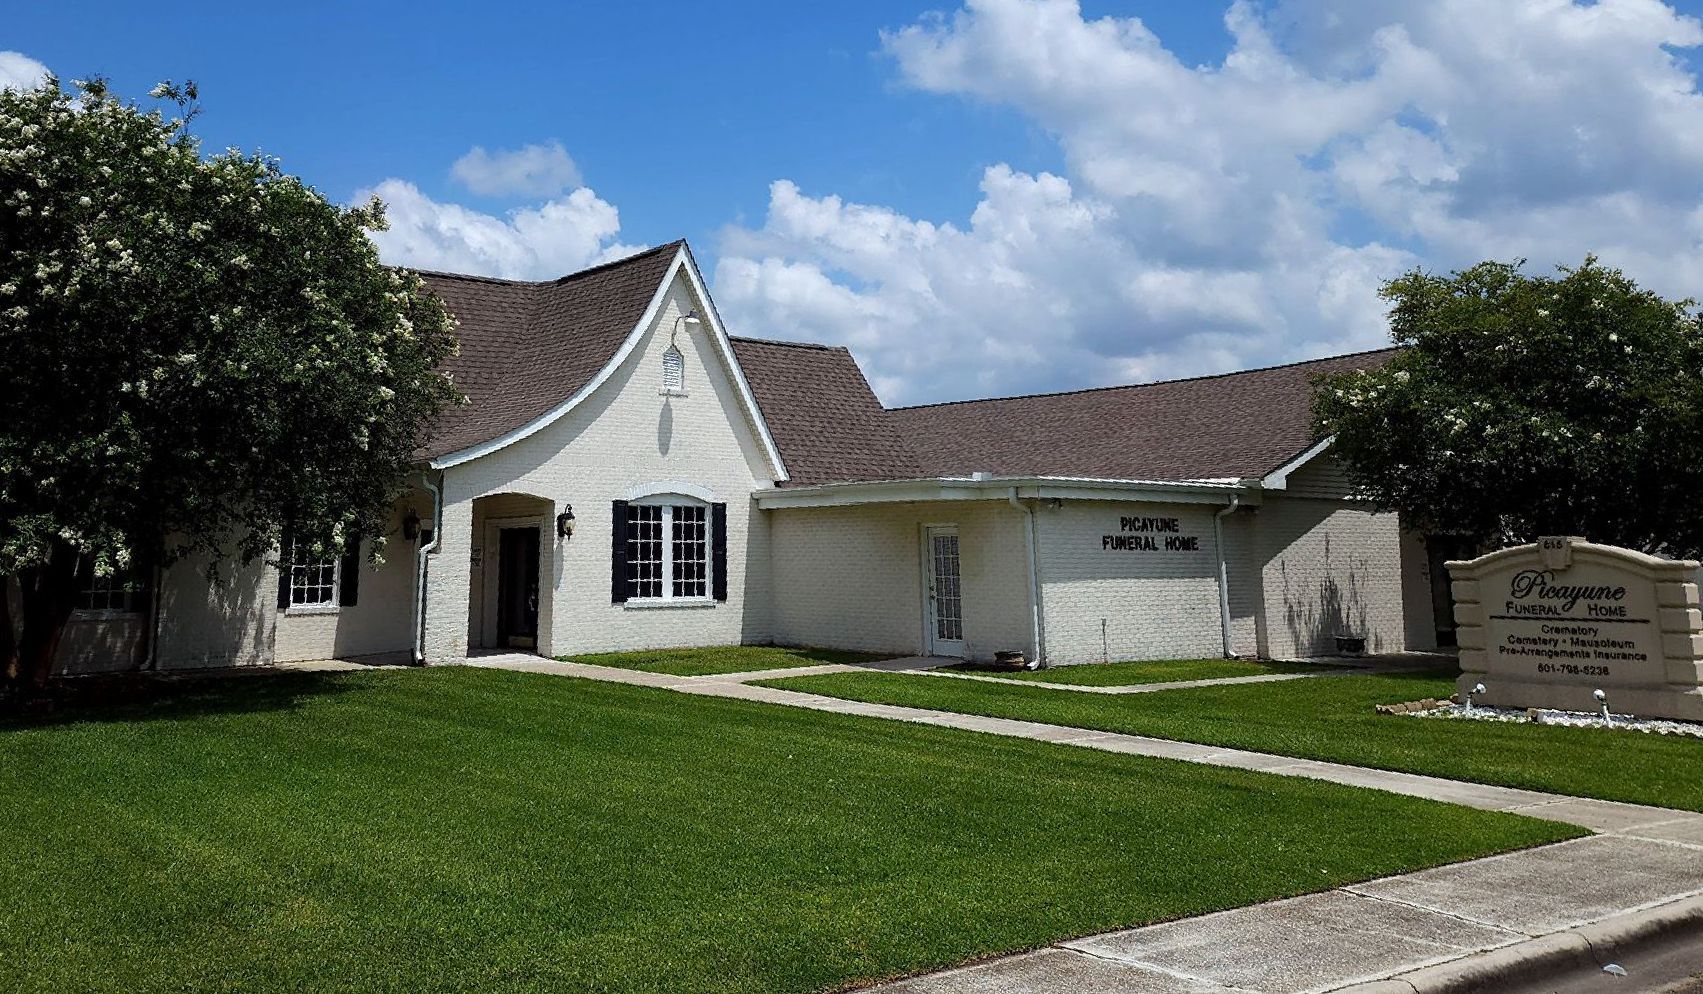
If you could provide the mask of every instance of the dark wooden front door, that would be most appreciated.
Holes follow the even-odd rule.
[[[537,638],[539,589],[539,530],[535,527],[501,529],[499,546],[498,623],[499,642],[503,647],[520,648],[536,648]]]

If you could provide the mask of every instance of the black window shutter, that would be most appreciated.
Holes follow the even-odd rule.
[[[718,601],[727,601],[727,504],[714,502],[711,506],[711,542],[712,590],[714,599]]]
[[[342,558],[339,577],[339,606],[356,606],[358,599],[361,558],[360,553],[360,540],[356,538],[351,540]]]
[[[146,612],[151,604],[153,571],[152,562],[134,554],[133,563],[127,575],[128,581],[128,590],[125,598],[124,609],[129,612]]]
[[[628,582],[627,545],[628,517],[628,502],[624,500],[617,500],[612,502],[611,590],[612,603],[623,603],[627,600]]]
[[[280,610],[290,607],[290,585],[293,556],[293,536],[286,530],[281,533],[278,572],[278,584],[277,605]]]

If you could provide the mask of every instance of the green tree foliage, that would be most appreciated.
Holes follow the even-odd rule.
[[[1336,436],[1335,449],[1356,485],[1382,509],[1399,511],[1410,527],[1497,543],[1525,542],[1541,535],[1570,534],[1647,551],[1695,557],[1703,547],[1703,328],[1690,301],[1667,301],[1591,258],[1550,278],[1524,275],[1518,264],[1484,263],[1446,277],[1413,272],[1387,283],[1392,340],[1403,349],[1379,369],[1326,377],[1314,398],[1319,430]]]
[[[15,580],[20,617],[0,606],[0,667],[42,681],[75,596],[79,558],[101,571],[160,565],[197,552],[215,563],[274,555],[282,530],[331,549],[360,534],[381,545],[387,514],[431,422],[457,394],[436,367],[455,350],[451,319],[416,277],[381,265],[365,229],[384,225],[382,205],[340,208],[263,156],[230,151],[205,157],[189,129],[195,88],[163,84],[151,93],[173,116],[119,100],[96,80],[65,89],[51,79],[36,89],[0,91],[0,580]]]

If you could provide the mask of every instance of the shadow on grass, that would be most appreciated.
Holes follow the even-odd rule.
[[[358,689],[350,673],[315,673],[264,671],[235,671],[203,674],[166,674],[133,673],[79,677],[57,681],[40,694],[26,699],[0,698],[0,731],[87,722],[128,722],[160,719],[171,720],[221,714],[297,709],[306,700]]]
[[[776,649],[798,659],[809,660],[815,663],[856,665],[866,663],[886,661],[895,657],[893,653],[878,653],[797,646],[775,646]]]
[[[1414,683],[1423,683],[1440,679],[1454,680],[1461,674],[1458,666],[1443,667],[1414,670],[1384,670],[1374,671],[1378,676],[1386,681],[1402,681]]]
[[[801,646],[753,645],[704,646],[587,654],[571,654],[554,657],[559,661],[571,662],[684,676],[708,675],[829,664],[854,665],[884,661],[895,657],[892,653],[874,653]]]

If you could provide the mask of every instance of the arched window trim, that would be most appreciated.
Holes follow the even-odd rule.
[[[706,506],[713,502],[690,495],[673,492],[661,492],[653,494],[649,494],[629,501],[630,506],[674,505],[695,506]]]
[[[663,480],[638,485],[629,489],[621,497],[630,503],[667,503],[676,498],[685,498],[706,504],[714,503],[716,499],[714,492],[708,488],[700,485],[678,480]]]

